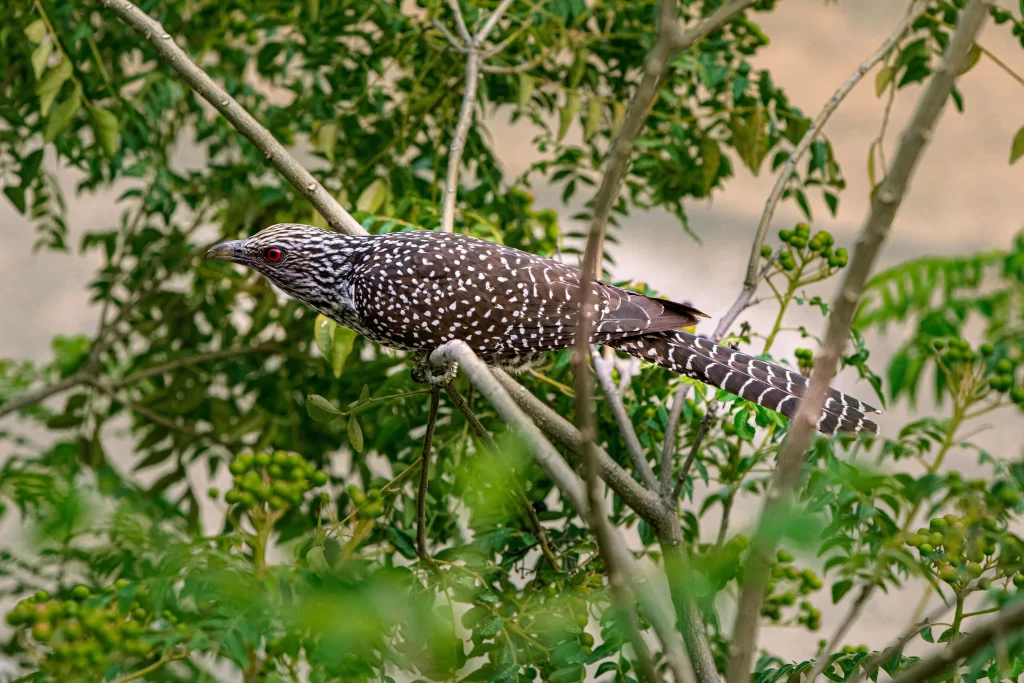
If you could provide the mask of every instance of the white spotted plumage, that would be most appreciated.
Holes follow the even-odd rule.
[[[237,261],[258,270],[290,296],[378,343],[403,350],[428,352],[453,339],[465,340],[484,361],[507,368],[534,363],[544,352],[571,347],[575,340],[580,271],[561,263],[501,245],[455,233],[415,231],[355,237],[298,224],[278,224],[236,244]],[[590,342],[608,345],[792,417],[809,382],[803,375],[680,330],[707,316],[688,305],[637,294],[599,281],[592,281],[594,329]],[[823,432],[879,430],[863,413],[879,411],[854,398],[831,389],[817,426]],[[284,257],[274,264],[260,256],[272,247],[284,251]]]

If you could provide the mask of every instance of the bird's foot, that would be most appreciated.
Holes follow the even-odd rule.
[[[429,352],[419,352],[414,355],[411,375],[414,382],[431,386],[445,387],[455,379],[458,369],[458,364],[453,362],[442,365],[436,365],[430,362]]]

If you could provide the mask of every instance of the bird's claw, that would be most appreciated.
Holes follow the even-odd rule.
[[[455,379],[458,369],[458,364],[454,362],[441,365],[436,365],[430,362],[429,354],[422,352],[415,354],[411,375],[414,382],[431,386],[445,387]]]

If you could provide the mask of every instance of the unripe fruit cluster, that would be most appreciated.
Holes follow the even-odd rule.
[[[129,585],[127,579],[119,579],[101,593],[95,594],[85,585],[73,587],[63,598],[52,597],[43,590],[19,602],[6,616],[8,623],[16,628],[26,629],[38,646],[37,652],[46,656],[39,664],[41,670],[54,680],[79,680],[87,671],[89,677],[94,677],[116,659],[135,657],[146,658],[157,648],[146,636],[156,633],[148,595],[144,590],[137,592],[131,604],[120,610],[113,594]],[[176,620],[168,613],[164,620],[171,626]]]
[[[380,487],[370,487],[366,493],[357,486],[353,484],[348,487],[347,491],[353,504],[357,508],[356,513],[357,519],[364,520],[368,520],[375,519],[383,513],[383,500]]]
[[[233,487],[223,497],[228,504],[236,504],[249,511],[264,510],[264,505],[273,510],[281,510],[301,504],[307,492],[313,488],[327,483],[329,478],[326,472],[315,470],[299,453],[280,451],[272,453],[265,452],[240,454],[231,464],[229,469],[233,476]],[[219,491],[211,489],[209,494],[218,498]]]
[[[927,528],[920,528],[905,539],[908,546],[916,548],[922,560],[928,562],[936,577],[955,587],[960,587],[976,578],[983,589],[988,587],[989,580],[982,575],[990,569],[1005,564],[1012,553],[999,552],[1000,558],[996,557],[999,547],[992,535],[999,531],[998,526],[990,517],[981,521],[980,528],[971,528],[959,515],[947,514],[931,519]],[[1002,566],[1008,576],[1013,574],[1013,570]]]
[[[806,348],[796,348],[793,355],[797,358],[799,369],[805,374],[807,374],[813,365],[813,350]]]
[[[761,610],[762,615],[774,621],[781,621],[783,608],[795,606],[799,597],[806,597],[822,588],[824,582],[816,573],[809,569],[800,570],[792,564],[794,559],[792,554],[785,550],[778,550],[775,562],[771,569],[771,576],[767,585],[767,596]],[[797,621],[813,631],[820,628],[820,613],[807,599],[799,603],[799,613]]]
[[[779,230],[779,239],[791,248],[779,253],[779,267],[786,271],[796,270],[797,264],[797,256],[804,252],[802,256],[806,259],[817,256],[823,259],[827,264],[829,268],[838,269],[848,265],[848,253],[845,248],[833,249],[835,242],[834,237],[828,231],[817,231],[812,238],[810,225],[804,223],[799,223],[791,230]],[[764,258],[770,258],[772,253],[771,248],[763,247],[761,253]]]
[[[996,362],[993,368],[993,374],[989,381],[991,388],[1000,393],[1008,394],[1009,398],[1015,403],[1024,407],[1024,386],[1014,386],[1015,378],[1016,364],[1011,360],[1007,358],[1003,358]]]

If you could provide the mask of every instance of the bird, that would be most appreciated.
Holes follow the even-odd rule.
[[[380,345],[425,355],[451,340],[463,340],[480,358],[492,366],[515,370],[533,366],[548,352],[569,348],[575,344],[582,272],[571,265],[461,233],[421,230],[354,236],[297,223],[280,223],[266,228],[245,239],[223,242],[210,248],[203,259],[235,263],[255,270],[293,299]],[[795,416],[810,382],[801,374],[683,330],[709,316],[690,305],[636,293],[593,278],[589,283],[594,310],[590,343],[607,346],[737,396],[790,418]],[[830,388],[815,429],[830,436],[842,432],[878,433],[878,425],[865,415],[881,411],[853,397]]]

